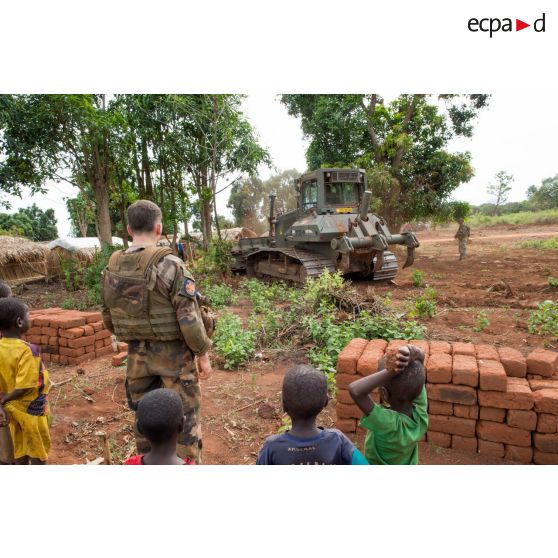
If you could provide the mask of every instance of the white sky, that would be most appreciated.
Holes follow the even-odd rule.
[[[453,151],[471,151],[475,175],[470,182],[459,187],[454,193],[454,198],[477,204],[490,201],[485,188],[499,170],[503,170],[515,176],[509,201],[518,201],[525,198],[525,191],[532,184],[539,185],[542,179],[558,173],[558,163],[556,155],[556,131],[558,123],[558,111],[552,91],[534,93],[529,96],[516,92],[495,94],[491,99],[489,108],[482,111],[476,123],[473,138],[454,140],[449,147]],[[306,170],[305,153],[307,143],[303,138],[298,120],[288,115],[286,108],[280,103],[276,95],[259,94],[248,96],[244,104],[245,113],[258,132],[261,143],[269,149],[276,169],[282,170],[292,168],[302,171]],[[75,189],[67,183],[50,184],[46,195],[10,199],[14,209],[27,206],[34,202],[43,209],[52,208],[56,211],[59,233],[63,237],[70,232],[70,224],[63,197],[75,195]],[[220,214],[231,215],[227,208],[228,190],[218,196],[218,210]],[[267,179],[273,171],[262,166],[260,172],[262,177]]]

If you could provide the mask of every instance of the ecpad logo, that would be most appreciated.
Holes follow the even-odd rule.
[[[512,32],[513,30],[512,18],[484,18],[480,19],[476,18],[471,18],[468,22],[468,29],[472,32],[488,32],[491,39],[493,34],[500,31],[505,32]],[[541,17],[535,20],[532,26],[535,32],[545,32],[545,13],[543,13]],[[515,19],[515,31],[520,31],[528,27],[532,25],[519,19]]]

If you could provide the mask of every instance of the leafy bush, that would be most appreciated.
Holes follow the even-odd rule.
[[[231,255],[232,243],[224,240],[214,240],[209,246],[207,252],[202,252],[200,257],[194,261],[193,268],[196,277],[203,277],[208,278],[216,275],[221,276],[225,276],[229,274],[232,257]]]
[[[408,316],[412,317],[431,318],[437,313],[436,296],[436,291],[432,287],[428,287],[423,294],[419,296],[415,299],[414,308]]]
[[[558,249],[558,237],[554,237],[547,239],[539,239],[527,240],[520,243],[519,247],[523,249],[551,250]]]
[[[330,304],[336,301],[336,295],[343,289],[345,282],[340,271],[332,273],[325,269],[319,277],[312,279],[307,279],[305,287],[305,292],[304,297],[313,307],[318,307],[322,304]]]
[[[528,332],[540,335],[550,335],[558,337],[558,303],[550,300],[546,300],[538,305],[536,310],[531,314],[528,323]]]
[[[412,281],[414,286],[417,287],[421,287],[423,283],[423,275],[421,271],[419,270],[414,270],[412,274]]]
[[[212,307],[216,309],[231,305],[236,303],[237,297],[230,285],[210,283],[206,281],[200,285],[202,294],[206,296],[210,301]]]
[[[558,279],[553,277],[549,277],[548,280],[548,284],[550,288],[558,288]]]
[[[112,254],[117,250],[122,248],[119,246],[106,246],[99,250],[95,251],[92,260],[83,271],[83,285],[87,291],[88,299],[91,305],[101,305],[101,288],[102,290],[101,274],[107,265]]]
[[[225,312],[220,317],[218,321],[214,336],[214,345],[217,352],[224,360],[224,368],[228,370],[235,369],[244,364],[250,359],[255,350],[255,335],[253,331],[243,329],[240,317],[230,312]]]
[[[63,300],[60,305],[61,308],[69,310],[75,309],[83,311],[87,309],[87,305],[84,300],[79,300],[70,297]]]
[[[83,284],[83,275],[87,265],[72,254],[60,254],[59,260],[67,291],[75,291],[81,288]]]
[[[487,315],[485,311],[480,311],[475,320],[475,324],[473,328],[474,332],[481,332],[485,330],[486,328],[490,323],[490,322]]]
[[[262,313],[273,306],[274,302],[289,300],[294,301],[296,297],[292,295],[299,292],[298,290],[289,288],[285,284],[281,282],[265,283],[256,279],[251,279],[244,282],[242,286],[242,290],[245,295],[251,302],[253,309],[256,313]]]

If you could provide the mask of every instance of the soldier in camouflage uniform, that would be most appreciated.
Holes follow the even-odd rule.
[[[178,455],[183,458],[190,457],[200,463],[202,443],[199,413],[202,393],[197,379],[207,379],[212,371],[207,351],[211,346],[211,321],[200,306],[199,294],[192,276],[181,259],[173,255],[170,248],[156,246],[162,231],[162,215],[158,206],[150,201],[141,200],[128,207],[128,232],[133,240],[131,248],[113,253],[103,274],[103,321],[106,327],[129,346],[125,387],[130,408],[136,410],[139,401],[146,392],[162,387],[174,390],[181,396],[184,408],[184,430],[178,442]],[[140,454],[149,451],[149,442],[136,430],[136,443]]]
[[[470,235],[470,228],[464,224],[464,219],[458,219],[459,227],[454,237],[459,240],[459,253],[460,255],[459,260],[465,259],[467,250],[467,245],[468,239]]]

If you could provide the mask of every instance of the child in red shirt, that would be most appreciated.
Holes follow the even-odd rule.
[[[148,453],[134,456],[125,461],[123,465],[192,465],[196,463],[189,458],[183,459],[177,456],[177,440],[184,427],[184,415],[182,401],[179,395],[173,390],[162,388],[147,393],[139,402],[136,417],[137,429],[147,438],[151,447]]]

